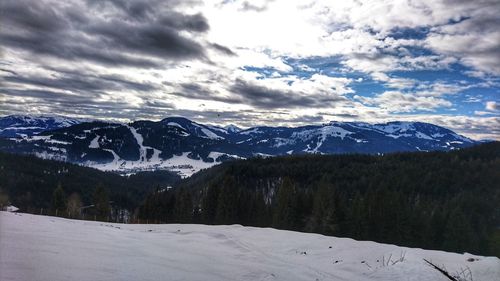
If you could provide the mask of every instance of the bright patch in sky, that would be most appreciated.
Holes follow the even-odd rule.
[[[168,116],[179,115],[201,122],[223,125],[233,123],[243,127],[258,125],[299,125],[337,120],[348,121],[385,122],[392,120],[408,120],[429,122],[444,126],[473,138],[500,138],[500,112],[498,107],[500,91],[500,2],[495,0],[473,1],[435,0],[403,1],[386,1],[276,0],[272,1],[86,0],[59,1],[51,0],[4,0],[0,6],[2,11],[0,35],[0,113],[63,114],[68,116],[126,121],[140,119],[160,119]]]

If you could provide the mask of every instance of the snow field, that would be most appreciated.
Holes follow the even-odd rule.
[[[424,262],[424,258],[446,268],[449,272],[454,273],[468,267],[472,271],[474,281],[500,281],[500,258],[407,248],[372,242],[264,228],[243,227],[238,225],[220,226],[167,224],[163,225],[129,225],[64,219],[52,217],[0,212],[0,280],[38,280],[42,281],[75,280],[191,280],[209,281],[236,280],[360,280],[413,280],[446,281],[445,277]]]

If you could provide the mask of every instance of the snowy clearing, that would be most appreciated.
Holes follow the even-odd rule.
[[[140,171],[161,170],[169,170],[178,173],[182,178],[186,178],[203,169],[206,169],[221,163],[216,161],[212,162],[205,162],[201,159],[192,159],[188,157],[189,152],[184,152],[180,155],[175,155],[168,159],[164,160],[159,157],[160,151],[157,149],[152,148],[154,152],[150,159],[145,160],[142,158],[137,161],[129,161],[121,159],[113,150],[107,149],[102,149],[113,154],[114,159],[112,162],[104,163],[98,163],[90,161],[83,163],[84,165],[104,171],[112,171],[121,172],[124,174],[132,174]]]
[[[452,274],[469,267],[475,281],[500,281],[500,259],[496,258],[407,248],[371,242],[263,228],[242,227],[238,225],[224,226],[186,225],[173,224],[165,225],[130,225],[71,220],[51,217],[0,212],[0,280],[45,280],[49,281],[68,280],[198,280],[202,281],[239,280],[361,280],[423,280],[441,281],[449,280],[424,262],[424,258],[444,267]]]

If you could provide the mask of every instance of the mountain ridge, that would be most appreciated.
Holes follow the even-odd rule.
[[[167,169],[179,172],[182,176],[188,176],[200,170],[231,159],[244,159],[258,156],[262,157],[283,155],[316,153],[321,154],[338,154],[353,153],[376,154],[411,151],[447,151],[471,146],[479,142],[457,134],[449,129],[428,123],[400,121],[374,124],[362,122],[346,122],[334,121],[318,125],[310,125],[295,127],[283,127],[260,126],[244,129],[231,126],[227,129],[221,126],[201,124],[183,117],[168,117],[158,121],[141,120],[128,123],[122,123],[99,121],[82,121],[69,118],[43,130],[42,126],[38,126],[31,132],[27,128],[20,134],[0,135],[0,150],[9,152],[34,154],[40,157],[61,160],[101,169],[129,173],[145,170]],[[3,121],[12,116],[0,118],[0,131],[10,130]],[[28,117],[23,119],[18,116],[19,120],[36,121],[36,117]],[[23,124],[16,124],[22,128]]]

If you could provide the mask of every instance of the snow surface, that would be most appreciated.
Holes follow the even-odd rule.
[[[184,130],[187,130],[179,124],[175,122],[168,122],[167,125],[170,126],[174,126],[180,128]]]
[[[224,155],[235,158],[241,158],[240,156],[216,152],[212,152],[210,157],[213,156],[214,162],[205,162],[201,159],[192,159],[188,157],[189,152],[184,152],[180,155],[176,155],[166,160],[160,158],[161,151],[153,147],[143,145],[144,140],[143,136],[132,126],[126,125],[134,137],[139,147],[140,160],[134,161],[122,160],[116,152],[110,149],[102,149],[109,152],[113,155],[113,159],[111,162],[101,163],[90,161],[84,162],[83,165],[92,167],[104,171],[114,171],[129,174],[141,171],[155,170],[160,169],[176,172],[182,177],[188,177],[202,169],[210,168],[212,166],[222,162],[216,161],[217,157]],[[99,148],[99,142],[98,144],[99,135],[90,142],[89,148]],[[150,158],[147,158],[147,149],[153,150],[153,153]]]
[[[93,139],[92,139],[89,145],[89,148],[98,148],[100,147],[98,141],[100,136],[97,136]]]
[[[46,143],[53,144],[71,145],[71,142],[61,141],[53,139],[51,139],[52,137],[52,135],[43,136],[37,135],[33,136],[23,138],[24,140],[29,141],[42,141]]]
[[[136,131],[138,130],[134,128],[134,127],[126,125],[126,127],[130,130],[134,137],[139,147],[140,158],[140,161],[145,161],[147,157],[147,149],[154,149],[150,147],[145,147],[143,144],[144,140],[142,135]]]
[[[228,130],[214,125],[204,125],[211,130],[218,131],[222,133],[227,134],[228,132]]]
[[[44,159],[56,160],[61,161],[65,161],[67,160],[67,156],[63,154],[59,153],[51,153],[47,151],[42,151],[44,152],[35,152],[34,155],[39,158]]]
[[[474,141],[470,139],[463,136],[459,135],[455,133],[452,133],[452,135],[456,138],[461,140],[465,142],[469,142],[470,143]]]
[[[239,134],[244,135],[258,134],[262,134],[263,132],[257,127],[258,128],[254,128],[243,131],[240,131]]]
[[[10,126],[16,126],[28,124],[30,125],[34,123],[41,122],[47,123],[52,122],[58,127],[68,127],[72,125],[80,123],[89,120],[71,118],[60,116],[54,115],[56,116],[39,116],[19,115],[9,115],[11,116],[6,116],[0,119],[12,118],[13,119],[17,119],[22,121],[22,123],[15,123]],[[43,128],[45,127],[35,126],[37,127],[26,128],[31,129]]]
[[[207,158],[211,158],[215,161],[221,156],[225,156],[230,157],[236,159],[247,159],[243,157],[237,155],[231,154],[220,152],[210,152]]]
[[[395,123],[377,124],[376,124],[372,126],[374,128],[387,133],[392,134],[398,132],[398,133],[413,130],[415,129],[413,123],[414,122],[399,122]]]
[[[201,126],[201,130],[205,136],[211,139],[224,139],[223,137],[219,136],[213,132],[205,128],[202,128]]]
[[[320,128],[311,129],[293,133],[291,138],[297,138],[303,140],[309,140],[315,137],[319,137],[316,147],[312,149],[309,147],[303,151],[317,153],[319,148],[323,145],[324,141],[329,137],[338,137],[343,140],[347,135],[353,134],[353,132],[348,131],[340,127],[328,125]]]
[[[426,264],[424,258],[444,267],[452,274],[467,267],[471,270],[474,281],[500,281],[500,260],[495,257],[487,257],[408,248],[372,242],[264,228],[243,227],[238,225],[222,226],[190,225],[169,224],[165,225],[132,225],[72,220],[52,217],[0,212],[0,280],[21,281],[29,280],[48,281],[71,280],[183,280],[198,281],[251,280],[320,281],[354,280],[415,281],[444,281],[448,279]],[[404,261],[392,263],[404,255]],[[390,258],[390,265],[381,265]]]
[[[188,157],[189,152],[184,152],[180,155],[175,155],[168,159],[164,160],[159,157],[161,151],[153,147],[143,145],[144,140],[143,136],[138,132],[136,128],[126,125],[134,137],[139,147],[139,151],[140,155],[139,160],[135,161],[124,160],[119,157],[116,152],[110,149],[102,149],[109,152],[113,155],[113,159],[111,162],[103,163],[99,163],[91,161],[84,162],[83,165],[92,167],[104,171],[114,171],[129,174],[141,171],[158,170],[169,170],[177,173],[182,177],[188,177],[202,169],[210,168],[211,166],[221,163],[217,161],[211,162],[205,162],[201,159],[192,159]],[[88,147],[97,148],[99,147],[97,142],[98,138],[97,137],[91,141],[91,145]],[[152,148],[153,152],[150,158],[147,158],[147,150]],[[235,158],[239,156],[227,154],[223,154]],[[217,155],[215,159],[223,153]]]
[[[112,149],[103,149],[113,154],[114,160],[107,163],[100,163],[89,161],[82,164],[104,171],[109,171],[122,172],[128,174],[136,173],[140,171],[161,170],[169,170],[177,173],[183,178],[188,177],[203,169],[209,168],[220,163],[221,162],[205,162],[201,159],[192,159],[188,157],[189,152],[184,152],[180,155],[175,155],[168,159],[164,160],[159,157],[161,151],[153,148],[154,152],[151,158],[146,160],[128,161],[120,158]]]
[[[232,124],[227,126],[224,128],[228,131],[226,132],[236,133],[241,132],[239,131],[243,130],[238,127]]]
[[[10,205],[6,207],[3,209],[7,212],[16,212],[20,209],[12,205]]]
[[[208,129],[203,125],[202,125],[192,122],[192,125],[199,128],[203,134],[204,135],[197,135],[200,137],[204,137],[210,139],[223,139],[225,138],[220,136]]]

